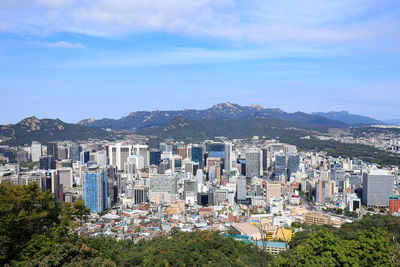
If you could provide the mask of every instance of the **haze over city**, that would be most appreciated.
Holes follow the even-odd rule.
[[[279,108],[287,112],[348,111],[382,120],[400,118],[398,103],[400,58],[399,51],[400,6],[396,0],[318,1],[256,1],[211,0],[193,1],[172,0],[164,1],[77,1],[71,0],[55,1],[40,0],[36,1],[0,1],[0,105],[4,111],[0,115],[0,124],[15,123],[26,117],[34,115],[40,118],[57,118],[74,123],[87,118],[119,118],[137,110],[177,110],[187,108],[205,109],[215,104],[228,101],[244,105],[259,104],[267,108]]]

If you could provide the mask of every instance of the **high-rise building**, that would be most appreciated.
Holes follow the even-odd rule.
[[[149,149],[147,145],[145,145],[137,144],[132,146],[132,155],[142,156],[144,161],[143,160],[144,165],[143,169],[149,165]],[[138,169],[140,169],[139,166]]]
[[[41,157],[39,161],[39,165],[40,169],[44,170],[55,169],[56,167],[55,161],[53,156],[44,156],[46,157]]]
[[[53,159],[58,159],[58,144],[55,142],[50,142],[48,143],[47,144],[47,156],[52,156],[55,158]]]
[[[362,201],[364,205],[374,207],[378,206],[383,207],[389,207],[389,198],[394,192],[394,176],[386,173],[378,172],[373,172],[369,174],[364,172],[363,176],[363,194]]]
[[[31,147],[31,156],[32,162],[38,162],[42,156],[42,147],[41,143],[34,141],[33,140]]]
[[[178,147],[177,150],[178,155],[181,156],[182,159],[185,159],[186,157],[186,147]]]
[[[78,145],[70,145],[69,148],[69,158],[74,161],[80,161],[80,153],[82,150],[80,146]]]
[[[192,157],[192,161],[198,163],[200,170],[203,166],[202,160],[203,158],[203,151],[201,147],[192,147],[191,152]]]
[[[276,178],[277,177],[279,177],[284,176],[282,177],[287,177],[287,170],[286,159],[286,155],[282,154],[278,155],[275,155],[275,167],[274,169]]]
[[[127,146],[120,144],[122,143],[116,143],[118,144],[109,146],[109,153],[110,165],[117,168],[120,172],[124,167],[124,163],[127,162],[128,157],[132,154],[132,150],[131,146],[125,145]]]
[[[290,177],[292,173],[293,174],[299,171],[300,167],[300,155],[289,155],[288,160],[288,174]]]
[[[232,170],[232,144],[230,143],[225,143],[225,147],[224,152],[225,152],[224,159],[224,170],[228,171],[228,172]]]
[[[153,175],[151,176],[150,177],[150,191],[159,192],[167,192],[176,194],[177,192],[177,177],[173,175]]]
[[[208,144],[209,154],[209,157],[207,158],[220,158],[222,163],[226,162],[225,161],[225,145],[224,143],[220,143],[214,142],[216,143],[212,143]]]
[[[81,164],[84,164],[90,161],[90,152],[88,151],[82,151],[80,154],[80,160]]]
[[[391,195],[389,198],[389,215],[397,214],[399,213],[400,205],[400,196],[398,195]]]
[[[96,160],[97,164],[101,167],[106,167],[107,165],[107,158],[106,151],[97,151],[96,154]]]
[[[100,212],[107,208],[107,202],[108,196],[107,183],[108,175],[106,169],[90,169],[83,173],[83,198],[86,206],[93,212]]]
[[[315,184],[316,189],[315,192],[315,202],[319,203],[320,204],[324,204],[325,202],[326,185],[326,181],[320,180]]]
[[[236,191],[237,195],[236,198],[238,203],[245,201],[246,201],[247,196],[246,181],[246,177],[239,177],[237,180],[237,187]]]
[[[42,190],[45,191],[51,191],[54,195],[57,201],[62,201],[63,199],[63,190],[61,186],[60,188],[60,183],[59,178],[58,171],[54,170],[50,170],[45,172],[45,180],[44,187],[42,187]]]
[[[150,149],[150,165],[154,165],[159,166],[159,165],[161,161],[161,154],[160,150],[156,149]]]
[[[267,171],[269,166],[268,165],[268,148],[263,148],[262,150],[261,148],[262,156],[262,168],[263,172],[266,172]]]
[[[159,138],[156,136],[149,136],[148,147],[149,151],[151,149],[155,149],[159,150]]]
[[[68,148],[64,147],[59,147],[58,150],[58,159],[68,159]]]
[[[59,178],[59,184],[64,190],[65,192],[65,189],[69,189],[73,187],[73,175],[72,168],[62,168],[58,170],[57,170]]]
[[[147,191],[146,187],[145,187],[141,185],[135,185],[135,186],[133,189],[133,196],[134,204],[139,204],[143,203],[147,201]]]
[[[260,176],[261,174],[261,157],[260,152],[258,148],[254,148],[249,150],[246,152],[246,176],[249,177]]]

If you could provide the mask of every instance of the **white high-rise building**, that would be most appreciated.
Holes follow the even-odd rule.
[[[33,140],[31,147],[31,157],[33,162],[36,162],[40,160],[40,157],[42,157],[42,147],[41,143],[34,141]]]
[[[132,155],[139,155],[143,157],[144,159],[144,168],[148,166],[149,164],[150,159],[148,145],[143,145],[137,144],[132,146]]]
[[[120,143],[115,144],[117,145],[113,145],[109,146],[109,153],[110,163],[113,167],[117,167],[118,170],[123,170],[124,166],[124,163],[127,162],[128,157],[132,154],[131,151],[132,151],[131,146],[127,145],[123,145]]]
[[[230,143],[226,143],[225,146],[224,167],[224,169],[229,172],[230,171],[232,170],[232,144]]]

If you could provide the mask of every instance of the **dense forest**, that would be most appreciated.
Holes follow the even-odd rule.
[[[198,232],[186,233],[175,231],[169,236],[162,236],[146,241],[142,240],[135,244],[130,240],[118,240],[107,237],[86,238],[77,236],[72,230],[85,220],[88,211],[81,200],[73,204],[56,202],[50,192],[42,193],[35,184],[24,186],[16,186],[8,184],[0,184],[0,264],[4,266],[197,266],[399,266],[400,256],[397,241],[400,237],[400,219],[396,217],[368,215],[361,220],[351,224],[346,224],[340,229],[327,226],[311,226],[296,224],[292,226],[301,229],[290,243],[290,250],[277,256],[262,252],[254,246],[224,237],[218,232]]]

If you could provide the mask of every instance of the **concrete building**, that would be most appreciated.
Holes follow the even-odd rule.
[[[32,162],[38,162],[42,156],[42,146],[40,142],[33,141],[31,147],[31,156]]]
[[[321,213],[315,212],[304,213],[304,222],[307,224],[312,225],[310,224],[322,225],[326,225],[330,223],[330,216]]]
[[[280,183],[267,183],[265,186],[265,197],[268,203],[266,204],[272,204],[268,201],[272,198],[281,198],[282,192],[282,187]]]
[[[369,207],[378,207],[376,206],[385,207],[389,207],[389,199],[390,195],[393,195],[394,191],[394,176],[390,175],[386,172],[379,172],[375,171],[370,173],[363,173],[363,193],[362,200],[363,204]]]
[[[247,151],[246,152],[246,176],[249,177],[259,176],[263,174],[262,173],[261,166],[262,166],[260,150],[257,148],[253,148]]]

